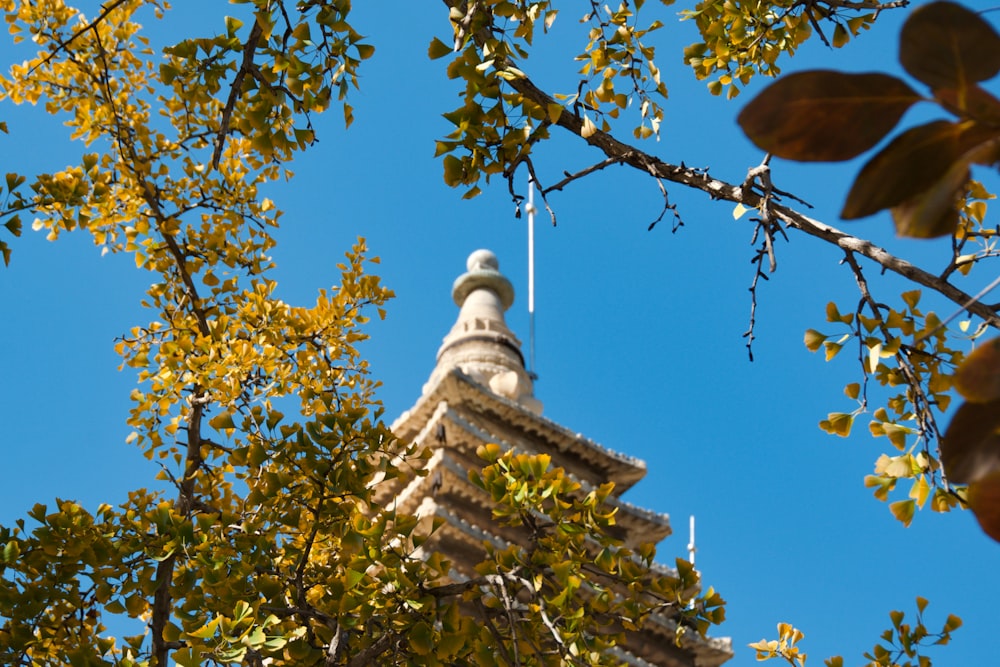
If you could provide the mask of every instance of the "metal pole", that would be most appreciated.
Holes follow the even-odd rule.
[[[528,221],[528,300],[529,322],[529,373],[533,378],[537,378],[535,371],[535,343],[534,290],[534,219],[535,215],[534,194],[534,180],[529,177],[528,201],[527,205]]]
[[[694,515],[690,515],[690,522],[689,530],[690,534],[690,540],[688,545],[689,557],[689,561],[693,566],[695,563],[695,555],[696,551],[695,540],[695,519]]]

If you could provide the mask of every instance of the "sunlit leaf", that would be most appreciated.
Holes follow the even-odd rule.
[[[820,422],[820,428],[830,433],[845,437],[849,436],[853,423],[854,418],[853,415],[844,413],[830,413],[827,419]]]
[[[904,82],[895,77],[879,73],[853,74],[824,70],[815,70],[788,75],[771,84],[744,108],[737,120],[750,139],[761,148],[777,156],[800,161],[840,161],[850,159],[875,146],[896,124],[905,111],[922,98]]]
[[[826,335],[813,329],[808,329],[804,335],[804,343],[809,351],[814,352],[818,350],[827,339]]]
[[[916,505],[914,500],[909,500],[899,501],[890,503],[889,508],[894,517],[901,522],[907,527],[910,525],[915,514]]]

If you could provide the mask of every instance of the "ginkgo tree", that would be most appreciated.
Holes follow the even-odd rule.
[[[7,175],[1,209],[6,231],[0,249],[8,262],[25,219],[55,239],[66,231],[87,231],[104,251],[129,254],[153,280],[145,301],[151,319],[123,334],[117,351],[138,376],[129,421],[133,443],[162,465],[158,481],[169,493],[139,487],[120,508],[103,505],[94,511],[61,499],[0,530],[0,660],[13,664],[514,664],[604,664],[623,627],[638,624],[651,608],[671,608],[684,628],[700,631],[721,619],[720,598],[710,591],[693,602],[695,573],[642,570],[621,583],[637,594],[580,617],[580,601],[562,595],[567,568],[551,568],[568,543],[552,539],[525,552],[494,553],[471,583],[448,582],[446,561],[419,558],[415,520],[370,505],[374,479],[409,474],[403,462],[422,453],[394,439],[383,423],[366,365],[357,348],[366,318],[381,312],[392,293],[369,271],[363,241],[346,254],[340,284],[321,292],[314,306],[293,306],[276,299],[270,255],[281,208],[261,194],[316,137],[313,117],[336,106],[348,126],[354,116],[348,99],[374,46],[353,28],[347,0],[248,0],[233,3],[233,18],[155,49],[145,39],[135,13],[161,14],[171,9],[160,0],[106,0],[89,18],[60,0],[0,2],[13,38],[34,42],[38,53],[0,78],[0,98],[37,105],[68,123],[84,154],[76,165],[52,173]],[[429,37],[428,57],[447,60],[447,75],[462,88],[461,105],[444,113],[454,129],[435,143],[445,181],[470,197],[498,179],[520,207],[519,175],[528,171],[554,221],[557,208],[548,197],[614,164],[656,181],[668,214],[670,188],[692,189],[736,206],[755,230],[751,255],[760,277],[774,271],[782,237],[801,232],[839,248],[860,290],[857,304],[829,304],[824,328],[806,331],[805,345],[832,358],[850,344],[858,348],[859,378],[844,389],[854,409],[833,411],[819,426],[845,436],[860,414],[871,413],[870,430],[888,444],[868,482],[905,524],[923,504],[944,512],[976,499],[959,484],[984,482],[979,520],[994,512],[995,458],[979,456],[996,442],[995,428],[975,429],[955,417],[963,441],[954,460],[939,450],[953,384],[975,405],[996,406],[994,375],[954,376],[979,335],[1000,325],[997,307],[955,285],[951,277],[982,273],[995,257],[996,230],[986,216],[992,185],[964,178],[971,164],[995,165],[995,101],[984,86],[996,73],[995,29],[949,3],[935,3],[912,25],[935,23],[945,36],[986,44],[971,56],[947,39],[903,51],[903,65],[958,122],[924,131],[948,144],[954,169],[908,181],[906,197],[874,203],[870,186],[849,214],[902,206],[903,231],[931,229],[955,239],[942,267],[918,267],[870,242],[798,211],[795,196],[778,188],[770,154],[741,181],[724,182],[702,169],[660,159],[641,141],[659,136],[667,94],[654,41],[678,16],[671,2],[581,2],[585,37],[575,55],[579,74],[550,92],[533,81],[531,52],[562,16],[549,0],[443,0],[441,33]],[[778,76],[784,61],[811,38],[840,48],[906,1],[786,0],[746,3],[704,0],[680,11],[701,35],[679,55],[714,94],[734,98],[756,78]],[[516,522],[523,512],[576,523],[611,555],[594,588],[623,562],[649,564],[652,553],[631,553],[605,534],[609,518],[543,460],[512,462],[511,455],[487,449],[478,483],[492,492],[500,515]],[[925,98],[906,83],[877,77],[849,85],[829,75],[811,89],[836,91],[856,109],[877,86],[884,106],[899,110]],[[558,131],[599,151],[596,163],[545,174],[534,161]],[[513,585],[527,604],[506,609],[507,624],[477,625],[467,611],[504,605],[501,591]],[[757,649],[802,662],[797,629],[782,626],[780,639]],[[947,51],[951,74],[912,64],[936,43]],[[878,294],[872,273],[896,273],[912,285],[902,294]],[[115,638],[106,628],[116,615],[142,621],[139,635]],[[930,297],[968,314],[958,328],[925,306]],[[915,631],[894,611],[889,635],[912,648]],[[874,145],[893,128],[880,122],[851,126]],[[995,368],[995,351],[966,360],[968,368]],[[898,389],[876,405],[874,383]],[[938,636],[942,640],[958,626],[951,616]],[[929,226],[919,222],[926,211],[942,213]],[[594,571],[571,561],[573,577]]]
[[[362,63],[374,50],[350,25],[350,3],[256,0],[207,36],[188,34],[159,51],[150,46],[135,15],[141,11],[152,21],[171,8],[158,0],[108,0],[92,16],[56,1],[0,3],[13,39],[34,42],[38,53],[0,77],[0,97],[9,102],[38,104],[69,126],[83,153],[78,164],[50,173],[7,176],[3,211],[9,231],[18,234],[23,216],[54,240],[71,231],[89,233],[102,251],[130,255],[150,286],[142,303],[150,319],[122,333],[115,350],[138,377],[129,414],[130,442],[159,466],[154,480],[130,492],[126,503],[88,509],[66,498],[35,506],[26,517],[0,529],[0,665],[39,665],[441,665],[616,664],[611,649],[654,612],[675,619],[678,641],[723,619],[722,598],[700,588],[693,566],[653,567],[654,548],[629,549],[613,536],[614,512],[604,506],[610,486],[587,494],[545,456],[528,457],[486,448],[475,481],[494,497],[498,515],[512,525],[529,518],[539,528],[525,544],[490,552],[474,578],[453,582],[449,562],[440,554],[423,554],[417,519],[372,501],[378,482],[414,474],[423,451],[395,438],[383,421],[367,365],[358,350],[369,317],[382,315],[391,293],[373,273],[363,240],[345,253],[339,283],[320,291],[313,305],[295,306],[276,298],[271,255],[281,210],[261,190],[275,179],[291,177],[287,164],[315,141],[314,116],[339,106],[348,125],[353,115],[347,99]]]

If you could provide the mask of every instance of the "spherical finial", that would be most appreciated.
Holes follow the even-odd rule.
[[[491,251],[487,249],[479,249],[470,254],[467,260],[467,271],[474,272],[478,269],[487,268],[496,271],[500,268],[496,255]]]
[[[480,289],[490,290],[498,296],[504,310],[510,307],[514,297],[513,288],[508,279],[499,272],[499,263],[496,256],[491,250],[479,249],[470,254],[467,261],[467,272],[458,278],[453,285],[452,295],[457,305],[462,307],[467,297],[473,292]]]

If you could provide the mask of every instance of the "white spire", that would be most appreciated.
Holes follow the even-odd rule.
[[[520,342],[506,325],[504,313],[513,303],[514,291],[510,281],[500,273],[496,256],[490,250],[477,250],[470,255],[467,262],[468,272],[456,279],[452,292],[455,302],[461,309],[456,323],[444,340],[437,357],[437,365],[424,389],[425,393],[443,375],[457,368],[497,394],[517,402],[533,412],[540,413],[543,405],[533,397],[533,383],[525,367]]]

